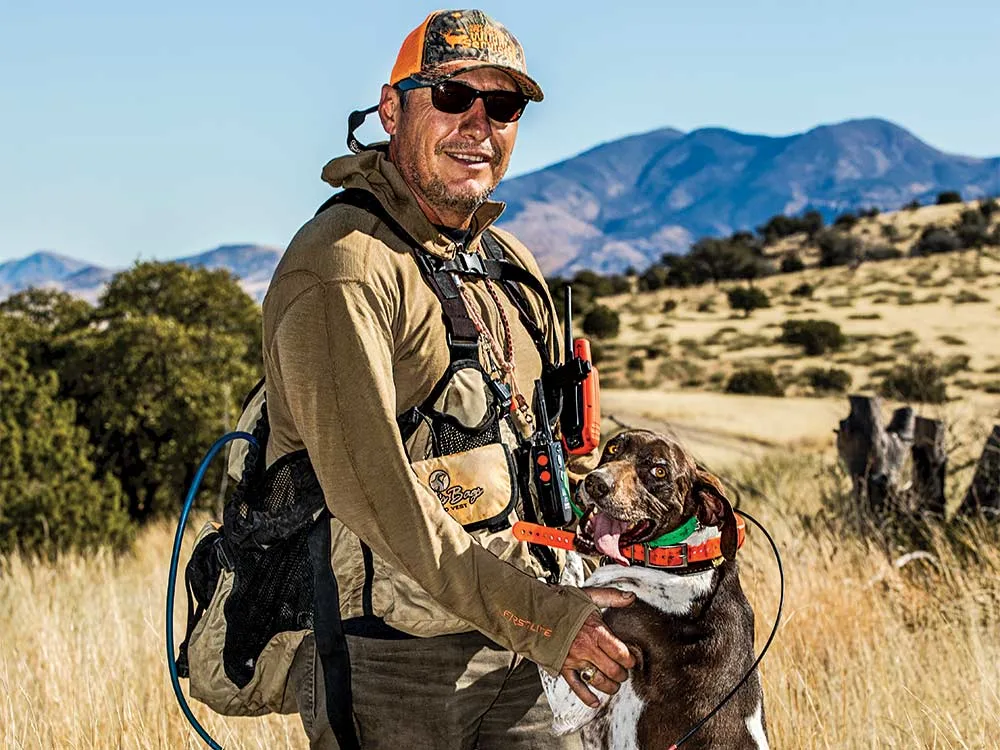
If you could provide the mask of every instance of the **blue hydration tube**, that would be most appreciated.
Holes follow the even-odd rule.
[[[173,608],[177,572],[183,536],[189,514],[204,476],[214,456],[225,444],[233,440],[242,439],[249,441],[254,447],[258,447],[257,441],[251,434],[244,432],[231,432],[218,439],[207,452],[198,469],[186,496],[175,536],[169,571],[166,599],[166,656],[173,690],[184,715],[203,741],[213,750],[223,750],[222,746],[214,740],[195,718],[182,692],[177,671],[174,648]]]

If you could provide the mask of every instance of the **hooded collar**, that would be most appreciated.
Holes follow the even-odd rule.
[[[420,207],[413,193],[396,167],[389,161],[385,144],[378,145],[362,152],[332,159],[322,170],[322,179],[335,188],[361,188],[375,195],[386,210],[429,254],[445,259],[452,259],[458,250],[458,245],[430,222]],[[470,246],[474,246],[485,229],[495,222],[504,210],[505,204],[494,201],[487,201],[474,213],[470,227]]]

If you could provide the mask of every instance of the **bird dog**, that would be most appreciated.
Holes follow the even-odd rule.
[[[631,430],[615,436],[606,446],[597,467],[577,486],[576,501],[583,512],[574,541],[578,553],[601,556],[604,563],[585,581],[584,586],[608,586],[635,593],[636,603],[624,608],[608,608],[602,613],[607,626],[626,644],[637,662],[617,693],[609,696],[595,689],[600,706],[591,709],[573,693],[563,678],[542,673],[543,683],[554,715],[553,732],[562,735],[581,730],[584,750],[666,750],[680,740],[718,705],[754,664],[754,614],[740,586],[736,554],[740,536],[734,511],[719,480],[701,467],[679,443],[647,430]],[[684,744],[685,750],[765,750],[768,746],[760,675],[754,670],[742,687]],[[563,582],[579,585],[583,578],[582,559],[570,553],[576,559],[568,566]]]

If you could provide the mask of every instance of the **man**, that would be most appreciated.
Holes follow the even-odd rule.
[[[508,166],[521,112],[529,100],[542,101],[542,91],[527,74],[521,44],[502,26],[478,10],[433,12],[404,42],[377,111],[390,143],[327,163],[322,176],[333,187],[364,191],[379,202],[373,209],[343,203],[324,210],[297,233],[277,269],[264,304],[264,352],[270,434],[266,463],[305,448],[331,513],[332,557],[351,662],[354,717],[362,748],[415,750],[565,748],[576,742],[550,736],[550,716],[534,663],[563,676],[585,702],[597,703],[584,680],[604,692],[615,692],[635,660],[602,623],[598,607],[629,605],[633,598],[611,589],[585,591],[544,582],[545,568],[508,529],[468,532],[442,508],[442,499],[418,480],[410,463],[424,456],[402,439],[398,419],[426,400],[451,371],[454,360],[440,302],[417,262],[440,263],[465,251],[483,255],[483,234],[504,207],[487,200]],[[538,346],[519,314],[526,313],[543,330],[549,346],[558,338],[550,301],[525,292],[520,310],[498,282],[466,277],[454,282],[479,335],[482,373],[491,372],[512,395],[522,429],[532,418],[526,407],[542,368]],[[322,665],[310,638],[297,653],[290,678],[312,748],[336,748],[328,715]],[[493,230],[509,259],[540,279],[535,259],[510,234]]]

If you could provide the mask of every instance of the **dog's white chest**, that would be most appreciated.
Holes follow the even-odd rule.
[[[697,600],[711,592],[715,571],[711,569],[685,576],[673,576],[654,569],[635,566],[625,567],[608,565],[598,568],[585,584],[589,587],[612,587],[633,593],[641,600],[665,614],[674,615],[687,615]]]
[[[627,680],[616,695],[609,696],[594,689],[601,705],[593,710],[580,701],[561,677],[552,677],[540,669],[544,689],[553,713],[553,731],[560,736],[586,728],[583,735],[585,749],[608,748],[619,750],[639,750],[637,742],[637,725],[645,708],[645,704]],[[709,570],[683,577],[666,575],[657,570],[639,567],[603,566],[591,575],[583,585],[590,587],[609,586],[634,593],[638,598],[665,614],[686,615],[698,599],[709,593],[713,584],[714,570]],[[563,577],[561,583],[580,586],[582,568],[567,560],[566,571],[573,571]]]

